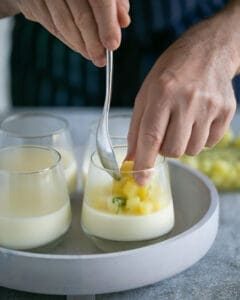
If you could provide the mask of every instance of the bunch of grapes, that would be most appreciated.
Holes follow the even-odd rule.
[[[222,139],[214,148],[210,149],[206,149],[202,151],[199,155],[195,156],[183,156],[180,160],[184,163],[202,172],[210,178],[214,183],[218,189],[224,191],[228,191],[240,189],[240,136],[234,136],[232,131],[230,129]]]

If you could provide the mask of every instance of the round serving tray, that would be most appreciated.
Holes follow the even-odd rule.
[[[92,241],[82,233],[80,223],[81,193],[72,198],[73,220],[71,228],[62,241],[53,247],[41,252],[31,252],[17,251],[0,248],[0,286],[37,293],[67,295],[84,295],[115,292],[139,287],[151,284],[174,275],[188,268],[204,256],[213,243],[217,232],[219,204],[216,189],[208,179],[196,171],[190,169],[173,160],[169,164],[176,219],[175,227],[167,237],[144,244],[137,248],[129,250],[108,252],[108,254],[98,249]]]

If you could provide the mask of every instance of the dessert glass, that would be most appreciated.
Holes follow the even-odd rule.
[[[1,123],[0,132],[0,147],[19,145],[37,145],[54,148],[60,153],[62,158],[61,162],[63,166],[70,195],[77,189],[77,182],[78,178],[77,173],[77,164],[74,153],[68,122],[64,119],[58,116],[46,113],[29,112],[15,114],[8,117]]]
[[[67,186],[61,163],[61,155],[54,149],[37,146],[13,146],[0,149],[0,246],[8,248],[21,250],[32,249],[44,246],[57,240],[63,236],[67,231],[71,222],[71,209]]]
[[[174,211],[168,172],[167,163],[164,158],[159,156],[153,168],[135,172],[132,169],[132,162],[125,162],[121,169],[121,177],[120,181],[115,181],[109,174],[110,170],[103,169],[96,151],[92,155],[85,187],[81,221],[84,232],[91,237],[106,240],[120,242],[132,242],[145,241],[157,238],[166,234],[174,227]],[[113,146],[119,165],[121,165],[126,155],[127,145]],[[140,176],[146,179],[144,185],[139,185],[135,179]]]

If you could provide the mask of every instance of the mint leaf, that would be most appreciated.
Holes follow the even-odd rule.
[[[115,204],[117,206],[117,210],[116,213],[119,213],[120,208],[124,207],[126,204],[126,199],[125,197],[115,196],[117,197],[113,197],[112,201],[114,205]]]

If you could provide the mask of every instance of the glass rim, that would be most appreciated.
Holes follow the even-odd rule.
[[[30,111],[26,112],[18,112],[10,115],[3,119],[0,124],[0,130],[8,135],[13,137],[26,139],[41,138],[52,136],[60,133],[65,131],[69,129],[69,122],[64,118],[60,116],[51,113],[45,112],[41,112]],[[35,116],[44,117],[48,117],[62,122],[64,125],[60,128],[56,130],[52,130],[52,131],[46,134],[42,134],[28,135],[20,134],[14,131],[9,130],[4,126],[10,121],[27,117],[25,116],[30,116],[34,117]]]
[[[149,172],[153,171],[157,169],[157,167],[161,167],[165,165],[166,163],[166,158],[163,156],[159,156],[161,157],[161,161],[156,162],[155,166],[151,168],[147,168],[142,170],[132,171],[124,171],[120,173],[127,174],[134,174],[142,172]],[[94,156],[99,154],[98,153],[96,149],[91,155],[91,163],[97,168],[107,172],[112,172],[115,170],[111,169],[105,168],[101,165],[100,165],[95,161]],[[113,146],[113,149],[118,148],[127,148],[127,145],[117,145]]]
[[[51,147],[47,147],[35,145],[14,145],[16,146],[12,146],[1,148],[0,151],[0,156],[3,151],[7,151],[11,150],[27,148],[30,149],[39,149],[47,151],[52,153],[56,156],[56,160],[48,167],[39,169],[40,170],[32,171],[19,171],[3,169],[0,168],[0,174],[2,173],[16,175],[27,175],[38,174],[52,170],[56,168],[60,164],[62,157],[60,153],[55,149]]]

